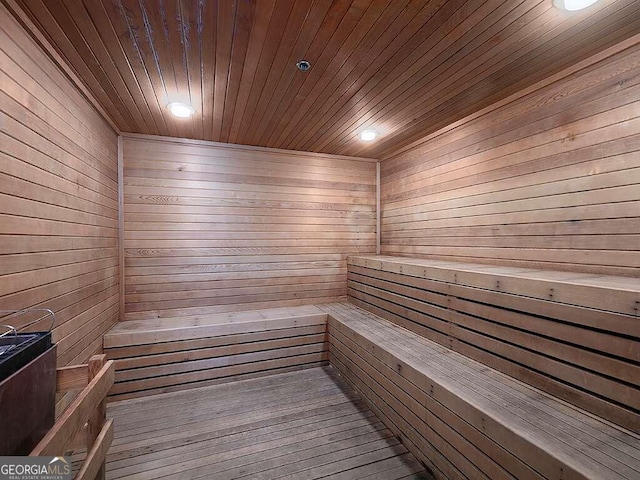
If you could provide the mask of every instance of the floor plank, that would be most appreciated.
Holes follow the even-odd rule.
[[[109,405],[109,415],[116,419],[115,438],[107,459],[107,479],[176,479],[191,480],[201,478],[220,480],[231,479],[372,479],[431,478],[421,465],[348,386],[336,376],[331,367],[322,367],[179,392],[116,402]]]

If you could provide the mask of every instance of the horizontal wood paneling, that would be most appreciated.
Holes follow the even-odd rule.
[[[484,114],[467,119],[426,138],[421,145],[381,162],[382,214],[381,253],[388,254],[498,264],[521,267],[596,273],[640,277],[640,55],[640,46],[636,45],[562,79]]]
[[[640,337],[637,306],[640,301],[640,282],[624,277],[602,277],[584,274],[567,274],[471,264],[379,256],[375,257],[352,257],[349,261],[349,297],[354,303],[425,337],[636,432],[640,431],[640,351],[637,347]]]
[[[380,157],[538,81],[639,32],[640,12],[637,0],[605,0],[581,12],[567,12],[554,8],[552,0],[455,0],[197,1],[117,0],[18,0],[85,83],[122,131],[321,152]],[[197,112],[190,120],[175,119],[165,107],[173,101],[190,102]],[[359,142],[356,132],[373,125],[382,136],[374,143]],[[305,57],[313,66],[307,73],[296,70],[295,63]]]
[[[56,312],[57,321],[53,330],[53,338],[57,345],[59,365],[82,363],[102,347],[102,335],[117,321],[119,313],[117,194],[117,135],[74,85],[14,18],[3,4],[0,8],[0,181],[0,309],[49,308]],[[49,322],[36,322],[38,316],[27,316],[8,322],[30,330],[46,329]]]
[[[147,137],[124,137],[126,319],[173,316],[253,309],[328,301],[346,296],[346,255],[375,251],[375,203],[376,163],[340,157]]]

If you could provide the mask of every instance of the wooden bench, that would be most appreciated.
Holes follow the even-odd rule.
[[[118,367],[112,397],[125,398],[172,391],[324,364],[329,360],[414,455],[431,468],[439,479],[640,479],[640,378],[639,319],[640,285],[637,279],[531,270],[394,257],[362,256],[349,258],[348,286],[351,303],[324,304],[203,316],[121,322],[104,337],[105,351]]]
[[[322,306],[329,313],[330,361],[416,457],[430,467],[437,479],[565,479],[632,480],[640,477],[640,436],[587,413],[565,402],[353,305],[343,303]]]
[[[277,373],[326,364],[328,359],[326,329],[326,314],[315,305],[268,309],[214,315],[129,321],[119,323],[104,336],[104,350],[109,359],[114,359],[116,368],[116,382],[110,393],[110,399],[122,399],[207,385],[269,373]]]
[[[633,431],[640,433],[640,318],[637,313],[640,302],[640,279],[514,268],[384,256],[358,256],[349,258],[348,291],[352,303],[438,343]]]

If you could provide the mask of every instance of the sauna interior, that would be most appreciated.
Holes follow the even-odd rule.
[[[8,468],[6,458],[54,458],[69,479],[101,479],[640,480],[640,0],[0,0],[0,468]]]

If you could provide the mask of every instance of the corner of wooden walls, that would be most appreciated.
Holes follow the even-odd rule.
[[[118,145],[118,229],[119,275],[119,321],[123,321],[125,310],[125,264],[124,241],[124,176],[123,153],[123,136],[120,134],[117,141]]]

